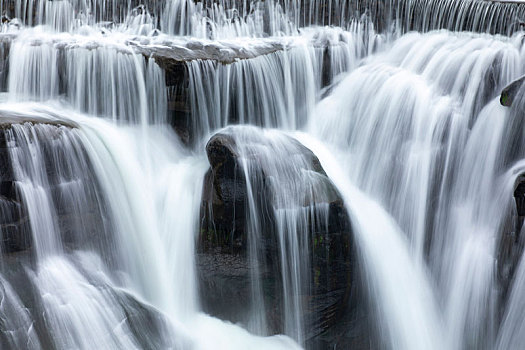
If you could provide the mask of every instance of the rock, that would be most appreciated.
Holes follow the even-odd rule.
[[[29,223],[29,219],[20,201],[13,199],[2,197],[0,199],[0,209],[2,216],[0,226],[2,251],[5,253],[11,253],[23,251],[29,249],[32,241]]]
[[[108,231],[112,224],[111,220],[106,214],[106,205],[89,160],[82,147],[74,148],[66,141],[77,136],[72,132],[73,124],[66,124],[57,120],[41,120],[24,116],[6,116],[0,111],[0,239],[2,253],[9,254],[31,250],[33,238],[30,223],[30,217],[24,197],[20,190],[21,184],[30,185],[29,181],[20,181],[13,168],[10,153],[14,149],[29,160],[32,152],[27,145],[33,141],[23,138],[18,138],[19,134],[13,131],[13,125],[19,124],[29,139],[35,138],[39,140],[40,149],[36,153],[45,181],[45,190],[53,206],[52,210],[58,234],[60,234],[64,246],[69,247],[87,246],[96,247],[102,256],[111,256],[112,237]],[[82,202],[82,215],[79,215],[79,207],[71,202],[71,196]],[[68,185],[75,181],[81,185],[77,188],[72,188]],[[72,168],[65,166],[70,164]],[[73,195],[70,191],[76,191]]]
[[[269,332],[273,334],[284,333],[283,302],[280,253],[275,219],[271,202],[272,192],[265,184],[269,180],[263,172],[257,176],[263,185],[257,194],[258,208],[267,214],[261,225],[264,231],[259,238],[262,249],[258,272],[248,259],[247,216],[247,192],[246,181],[237,150],[236,139],[230,131],[213,135],[206,147],[210,168],[204,180],[200,231],[197,249],[197,262],[201,300],[204,312],[235,323],[248,324],[253,311],[250,306],[252,274],[257,272],[262,285]],[[370,345],[370,328],[368,324],[368,313],[363,311],[366,307],[355,262],[356,256],[352,240],[352,228],[343,200],[325,173],[318,159],[310,150],[298,143],[301,157],[308,159],[309,165],[326,182],[318,182],[322,186],[331,186],[326,198],[316,198],[316,203],[328,203],[328,227],[319,228],[312,221],[308,226],[318,228],[306,234],[311,252],[309,257],[308,284],[302,297],[306,335],[305,344],[307,348],[323,348],[332,347],[336,344],[352,346],[357,349],[368,349]],[[315,208],[315,203],[305,203],[305,207]],[[297,157],[296,153],[279,156]],[[259,154],[251,154],[252,159],[258,159]]]
[[[126,317],[123,321],[130,330],[133,338],[141,349],[167,349],[192,348],[194,344],[184,335],[179,333],[173,326],[168,318],[158,310],[151,306],[137,299],[131,294],[113,287],[112,290],[113,296],[118,303],[123,313]]]
[[[18,254],[12,254],[2,257],[0,288],[0,298],[2,302],[0,325],[0,349],[37,348],[25,341],[31,333],[37,335],[42,349],[57,349],[57,335],[53,328],[49,327],[49,322],[56,325],[57,319],[48,316],[61,311],[48,304],[45,299],[51,296],[47,293],[43,293],[35,284],[35,277],[44,269],[48,275],[53,273],[46,264],[35,264],[29,254],[23,252]],[[89,296],[93,297],[93,305],[101,306],[96,299],[102,297],[111,306],[111,310],[99,309],[100,314],[122,315],[122,320],[113,326],[129,331],[125,334],[116,332],[116,336],[122,335],[129,339],[140,349],[192,349],[194,344],[191,339],[164,314],[160,311],[134,295],[119,287],[107,283],[108,277],[102,272],[95,269],[91,270],[89,264],[83,265],[78,255],[53,257],[55,263],[65,263],[74,269],[75,274],[81,275],[80,280],[70,280],[72,285],[83,281],[89,281]],[[25,313],[30,323],[28,327],[19,326],[15,328],[6,329],[6,323],[17,324]],[[61,290],[56,290],[57,295],[66,303],[70,302],[67,297],[76,298]],[[18,299],[18,305],[13,305],[13,297],[5,292],[6,285],[15,292]],[[74,313],[80,311],[73,306],[63,316],[62,320],[67,321]],[[18,333],[17,339],[22,339],[25,346],[13,346],[12,341],[14,332]],[[56,281],[56,277],[61,273],[57,271],[55,276],[48,276],[52,283]],[[78,343],[74,344],[68,343],[72,346],[82,346]],[[71,330],[75,325],[68,324]]]
[[[525,238],[521,233],[525,217],[525,174],[521,174],[516,180],[513,193],[514,201],[513,205],[510,209],[503,225],[501,238],[499,242],[497,264],[498,281],[500,285],[499,301],[501,306],[499,309],[500,312],[499,317],[503,317],[504,306],[507,301],[513,280],[525,247]]]
[[[518,217],[518,227],[522,227],[525,217],[525,174],[521,174],[517,179],[513,195],[514,195],[514,199],[516,204],[516,208]]]
[[[230,177],[234,174],[233,171],[237,164],[237,159],[239,156],[235,150],[236,142],[232,136],[227,134],[215,134],[209,141],[206,146],[206,150],[209,162],[211,166],[212,170],[222,172],[217,174],[218,177],[225,176]]]
[[[245,229],[246,184],[244,175],[237,162],[237,155],[234,150],[235,142],[231,135],[219,134],[212,137],[208,143],[206,149],[211,167],[205,176],[203,192],[203,223],[201,231],[201,243],[205,246],[226,248],[230,252],[237,251],[246,244]]]
[[[0,129],[0,180],[0,226],[1,250],[5,253],[12,253],[26,250],[31,247],[31,236],[28,216],[21,201],[16,189],[15,180],[9,154],[9,149],[6,142],[5,132],[4,130],[7,126],[4,124],[2,129]]]
[[[505,88],[503,90],[500,97],[500,101],[501,105],[508,107],[511,107],[518,92],[523,84],[525,80],[525,76],[524,76],[516,80],[509,85]]]

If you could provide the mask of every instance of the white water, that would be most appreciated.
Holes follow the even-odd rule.
[[[360,250],[360,257],[367,266],[367,279],[370,301],[374,306],[379,326],[384,334],[384,347],[398,349],[438,349],[449,348],[443,331],[443,324],[437,309],[437,301],[433,293],[433,287],[427,271],[418,262],[416,257],[409,251],[409,245],[403,232],[389,214],[379,205],[369,198],[352,184],[345,175],[345,165],[342,166],[330,150],[314,139],[306,135],[298,135],[298,139],[314,151],[321,161],[329,176],[341,192],[346,202],[351,216],[355,237]]]
[[[428,35],[411,34],[399,39],[387,54],[373,58],[346,78],[326,100],[322,101],[310,127],[320,140],[326,140],[337,149],[352,181],[385,208],[400,226],[405,245],[415,261],[404,265],[427,265],[435,284],[430,295],[419,299],[435,301],[441,310],[438,314],[444,324],[440,334],[440,321],[431,326],[438,331],[437,338],[445,340],[437,348],[491,348],[498,330],[495,322],[496,298],[495,273],[498,237],[506,213],[500,209],[506,208],[511,196],[509,191],[500,191],[503,149],[508,143],[505,139],[506,113],[496,100],[490,101],[490,96],[498,93],[504,85],[520,74],[521,47],[510,41],[495,41],[493,37],[451,36],[445,32]],[[407,344],[413,337],[407,331],[403,340],[391,340],[393,348],[427,348],[431,345]],[[365,263],[369,264],[387,258],[379,252],[378,239],[362,254],[379,254]],[[426,334],[424,329],[413,331],[429,325],[429,321],[416,321],[407,328],[418,334]],[[398,315],[386,323],[390,326],[408,318],[405,310],[389,311]],[[378,289],[391,291],[383,299],[396,298],[395,288],[384,281]],[[409,285],[409,289],[422,288],[426,283],[419,277]],[[363,208],[367,200],[358,200],[357,211],[374,212]],[[382,307],[380,319],[388,318],[388,308]],[[488,76],[496,77],[490,86],[482,81]],[[375,231],[371,228],[362,233],[368,238]],[[403,305],[398,301],[392,301],[393,306]],[[397,264],[402,264],[403,259],[397,256]],[[408,273],[407,266],[397,266]],[[377,222],[377,218],[365,220]]]
[[[57,207],[46,176],[46,166],[37,162],[60,154],[44,155],[40,132],[49,140],[49,132],[57,132],[54,125],[31,126],[25,123],[19,127],[35,130],[36,136],[16,135],[17,145],[23,140],[28,140],[28,145],[21,144],[13,150],[18,158],[30,163],[26,166],[34,171],[23,177],[17,174],[20,189],[26,201],[38,257],[38,265],[35,271],[28,267],[27,273],[35,288],[35,293],[42,298],[46,329],[58,348],[80,347],[129,348],[142,348],[142,342],[177,348],[192,347],[206,349],[213,343],[217,348],[240,349],[262,346],[272,348],[288,348],[296,346],[291,340],[281,337],[265,339],[254,337],[238,327],[199,314],[194,267],[194,242],[200,205],[200,191],[207,164],[202,156],[195,157],[182,148],[172,133],[154,127],[147,130],[147,139],[137,128],[119,129],[105,121],[85,117],[72,112],[62,114],[38,105],[4,105],[3,114],[13,108],[19,113],[38,116],[43,120],[51,114],[67,122],[74,122],[79,130],[63,127],[60,133],[73,144],[81,145],[90,156],[88,169],[74,165],[85,160],[77,158],[83,150],[74,151],[67,145],[61,144],[55,149],[71,159],[59,162],[86,173],[84,178],[77,178],[80,192],[92,181],[98,181],[103,198],[97,198],[112,223],[112,236],[108,246],[101,242],[102,247],[72,246],[79,253],[70,257],[63,252],[58,234],[68,235],[57,228],[57,214],[50,211]],[[166,313],[164,331],[159,339],[143,339],[148,335],[139,333],[138,337],[130,328],[138,326],[124,323],[126,302],[113,295],[113,288],[125,288]],[[83,217],[83,212],[91,202],[72,208],[74,214]],[[110,261],[101,261],[97,254],[98,249],[103,257],[106,249],[110,249]],[[83,200],[82,193],[71,193],[71,200]],[[200,333],[204,326],[210,338],[202,339]],[[56,169],[60,179],[65,175],[61,169]],[[148,157],[148,163],[141,162],[138,157]],[[58,335],[66,328],[68,337]],[[103,239],[100,231],[94,239]],[[36,156],[32,157],[25,152],[32,152]],[[32,200],[38,201],[33,208]],[[33,186],[26,189],[26,183]]]
[[[515,129],[521,112],[505,110],[497,101],[502,88],[523,74],[524,51],[521,37],[441,31],[403,34],[414,28],[423,32],[440,28],[510,34],[517,31],[524,9],[518,5],[477,1],[411,1],[385,2],[383,7],[361,1],[257,1],[237,7],[232,0],[206,5],[186,0],[172,0],[145,7],[98,1],[14,1],[14,19],[3,25],[8,72],[0,72],[7,83],[0,121],[15,124],[5,130],[14,177],[0,180],[13,183],[28,220],[34,255],[2,253],[0,344],[10,348],[65,348],[288,349],[310,346],[303,312],[311,253],[308,243],[313,216],[319,227],[327,226],[325,186],[289,135],[293,135],[316,154],[344,200],[350,217],[367,299],[359,301],[370,306],[372,336],[382,349],[516,349],[522,344],[524,260],[522,253],[506,300],[499,299],[503,283],[498,278],[500,240],[511,209],[513,184],[522,171],[523,139]],[[252,264],[250,322],[236,325],[203,314],[199,298],[196,257],[203,179],[209,166],[202,148],[210,135],[232,124],[254,125],[223,129],[234,137],[248,185],[249,258]],[[263,284],[259,279],[260,237],[271,232],[277,236],[282,288],[282,330],[270,331]],[[188,79],[181,88],[187,93],[190,146],[171,130],[169,88],[160,62],[149,55],[164,49],[183,63]],[[264,173],[274,194],[269,202],[277,226],[273,233],[258,202],[263,196],[258,172]],[[5,223],[13,218],[2,208]],[[337,28],[313,27],[330,23]]]
[[[518,1],[438,0],[390,0],[386,1],[364,0],[258,0],[254,1],[230,0],[195,2],[189,0],[141,1],[95,0],[2,0],[0,4],[0,11],[17,20],[3,25],[5,30],[23,24],[31,26],[45,24],[59,31],[70,31],[85,25],[108,27],[137,34],[151,34],[156,28],[170,35],[183,35],[215,39],[219,38],[245,36],[250,37],[276,36],[296,34],[300,27],[331,25],[348,29],[356,19],[367,17],[383,28],[407,32],[411,30],[428,31],[438,29],[461,30],[509,34],[519,31],[525,11]]]

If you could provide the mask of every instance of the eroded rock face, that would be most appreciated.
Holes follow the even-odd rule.
[[[230,132],[217,134],[211,138],[206,147],[210,166],[204,182],[200,232],[197,251],[201,300],[205,312],[229,321],[248,324],[251,316],[252,284],[253,273],[261,281],[269,332],[275,334],[284,333],[283,306],[283,287],[280,254],[271,186],[264,185],[272,180],[262,171],[254,175],[257,179],[249,179],[263,184],[256,195],[258,209],[265,214],[261,220],[262,231],[258,239],[263,248],[257,271],[249,260],[248,200],[245,173],[238,151],[235,138]],[[328,226],[321,227],[310,221],[307,235],[309,248],[307,285],[301,297],[304,311],[305,344],[307,348],[325,348],[335,346],[352,346],[357,349],[369,349],[370,345],[367,314],[364,310],[365,299],[359,289],[359,278],[355,264],[356,258],[352,241],[352,228],[345,206],[339,194],[325,173],[318,159],[309,149],[300,145],[300,154],[278,154],[279,157],[303,157],[309,161],[308,168],[314,170],[324,181],[321,185],[330,187],[325,198],[318,198],[315,203],[304,203],[305,207],[318,211],[321,205],[328,213]],[[250,153],[250,158],[257,159],[260,155]]]

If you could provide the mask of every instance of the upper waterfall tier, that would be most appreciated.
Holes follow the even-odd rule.
[[[350,31],[326,27],[304,29],[301,36],[244,39],[238,38],[215,40],[170,36],[162,34],[153,37],[113,32],[106,33],[96,28],[85,28],[79,33],[51,33],[41,28],[27,28],[15,34],[0,34],[0,91],[7,92],[8,101],[64,102],[80,112],[120,122],[136,124],[172,124],[185,141],[195,141],[231,123],[244,123],[294,130],[304,125],[315,102],[322,94],[322,89],[332,83],[338,75],[355,67],[360,59],[380,49],[385,41],[385,37],[376,33],[368,24],[356,22]]]
[[[525,5],[520,1],[469,0],[390,0],[386,1],[372,0],[258,0],[249,2],[245,0],[167,0],[161,1],[147,0],[141,1],[105,0],[62,0],[58,1],[38,0],[1,0],[0,11],[3,15],[2,21],[4,30],[23,25],[31,26],[46,24],[58,31],[70,31],[85,25],[93,25],[146,35],[152,34],[158,30],[171,35],[185,35],[198,37],[219,38],[242,36],[257,37],[291,35],[298,33],[299,28],[311,26],[336,26],[347,28],[357,20],[368,18],[380,32],[406,32],[411,30],[424,31],[440,29],[497,33],[509,35],[521,29],[525,15]]]

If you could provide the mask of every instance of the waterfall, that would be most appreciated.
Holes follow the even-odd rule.
[[[521,46],[512,41],[490,41],[489,45],[482,44],[484,37],[450,37],[445,32],[424,35],[412,34],[398,40],[386,56],[380,55],[354,71],[336,89],[333,94],[319,104],[318,118],[312,119],[311,130],[343,153],[350,177],[361,189],[381,203],[396,220],[405,234],[416,261],[425,261],[435,276],[440,299],[445,311],[443,315],[448,331],[447,348],[492,348],[495,331],[496,290],[494,286],[495,246],[505,215],[499,208],[506,208],[511,194],[499,189],[504,144],[505,112],[497,101],[491,100],[513,77],[522,74],[519,65]],[[459,49],[448,50],[449,44]]]
[[[523,82],[525,5],[522,1],[448,0],[141,0],[1,0],[0,51],[0,347],[7,349],[364,349],[516,349],[523,343],[525,261],[524,96]]]
[[[356,23],[350,31],[343,31],[329,28],[308,32],[300,39],[293,39],[288,43],[289,49],[261,55],[253,59],[239,61],[226,65],[208,60],[195,60],[188,63],[189,96],[193,130],[201,135],[205,135],[231,124],[246,124],[290,130],[296,130],[304,127],[314,108],[314,104],[320,97],[322,89],[334,81],[338,75],[356,67],[358,60],[375,50],[380,50],[382,46],[381,36],[365,23]]]
[[[265,1],[225,0],[214,1],[168,0],[164,1],[70,0],[1,0],[0,9],[9,18],[18,18],[21,24],[32,26],[45,24],[59,31],[67,31],[89,25],[117,27],[121,30],[131,29],[138,34],[149,34],[156,28],[172,35],[187,35],[212,39],[241,36],[257,37],[291,35],[297,34],[299,28],[314,26],[335,26],[348,29],[356,19],[369,18],[382,31],[396,30],[404,33],[412,30],[425,31],[440,29],[487,32],[510,35],[520,30],[525,12],[519,1],[449,0],[390,0],[386,1],[370,0],[278,0]]]
[[[443,329],[443,324],[437,310],[437,301],[433,292],[433,287],[427,272],[417,261],[417,256],[410,253],[410,246],[403,232],[388,213],[380,205],[369,198],[352,184],[345,176],[345,171],[337,158],[333,156],[333,150],[328,149],[316,140],[307,135],[298,135],[298,139],[315,151],[329,175],[348,202],[357,240],[361,250],[360,259],[368,266],[367,270],[370,275],[366,277],[370,293],[369,297],[374,306],[376,317],[383,334],[386,348],[418,349],[423,348],[434,349],[449,348]]]
[[[80,36],[48,38],[44,33],[30,33],[28,40],[17,41],[12,45],[9,56],[9,71],[17,73],[9,75],[8,88],[12,101],[26,100],[43,101],[63,97],[80,111],[120,121],[150,123],[157,123],[165,121],[165,88],[162,72],[153,60],[147,60],[141,55],[137,54],[121,42],[101,37],[99,41]]]
[[[193,249],[200,199],[200,189],[205,169],[201,157],[189,156],[171,135],[160,129],[148,130],[148,145],[143,145],[141,129],[132,128],[125,133],[106,121],[88,118],[71,111],[66,115],[38,105],[12,105],[2,112],[8,114],[10,107],[26,116],[34,115],[50,124],[15,124],[5,132],[16,187],[30,222],[31,241],[36,253],[36,269],[26,264],[21,273],[26,274],[38,298],[32,308],[43,310],[43,320],[33,315],[37,321],[43,323],[38,335],[58,348],[76,346],[87,348],[98,346],[113,348],[143,348],[145,344],[171,348],[199,347],[202,342],[195,329],[205,323],[211,328],[233,329],[230,336],[236,338],[238,349],[256,340],[231,325],[222,325],[199,316],[196,295]],[[150,306],[135,306],[141,298],[165,311],[167,316],[158,316],[155,310],[147,311],[152,315],[141,316]],[[148,157],[151,169],[141,176],[139,154]],[[293,346],[290,340],[268,339],[268,346]],[[155,322],[147,327],[151,332],[139,331],[146,320],[140,317],[151,317]],[[193,324],[190,331],[178,323],[183,321]],[[54,117],[73,124],[56,125]],[[68,337],[57,335],[66,328]],[[124,290],[134,291],[138,296],[129,295]],[[186,211],[176,208],[182,202]]]

